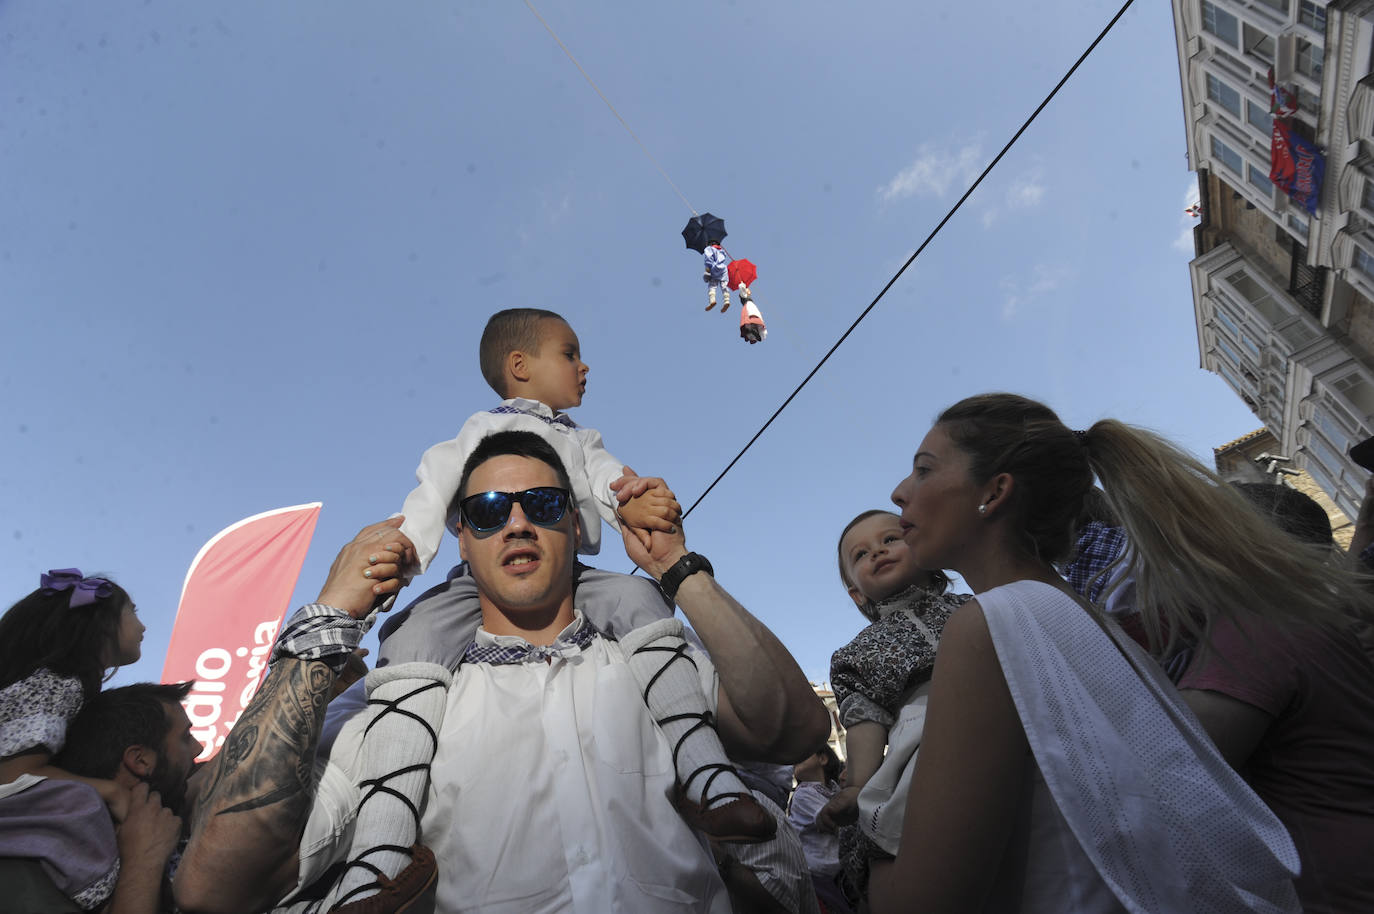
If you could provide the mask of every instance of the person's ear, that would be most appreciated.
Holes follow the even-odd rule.
[[[506,364],[507,376],[518,382],[528,382],[530,378],[530,367],[531,357],[526,353],[520,350],[514,350],[507,355]]]
[[[140,745],[127,746],[122,755],[122,763],[126,769],[141,779],[150,776],[154,769],[157,761],[157,755],[155,751],[148,747]]]
[[[978,510],[980,515],[985,518],[994,516],[997,512],[1004,509],[1010,502],[1015,486],[1014,476],[1005,472],[994,475],[983,487],[983,497]]]
[[[847,591],[853,601],[861,610],[865,608],[868,603],[867,599],[855,586],[850,586]]]

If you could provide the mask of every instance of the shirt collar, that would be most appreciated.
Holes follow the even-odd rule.
[[[488,632],[485,628],[479,627],[475,635],[475,642],[483,646],[518,647],[532,647],[533,645],[525,639],[517,635],[498,635]],[[573,621],[556,636],[555,641],[570,641],[573,635],[584,627],[591,625],[581,610],[574,608]]]
[[[525,398],[516,397],[503,400],[501,405],[514,408],[524,412],[532,414],[551,422],[556,422],[572,427],[576,427],[575,423],[567,413],[556,411],[543,402]]]

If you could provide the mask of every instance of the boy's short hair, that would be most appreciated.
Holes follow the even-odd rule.
[[[479,347],[479,363],[484,379],[503,400],[508,397],[505,375],[505,359],[512,351],[537,352],[541,341],[539,326],[543,320],[554,319],[567,323],[562,316],[549,310],[536,308],[513,308],[500,311],[490,317],[483,332]]]

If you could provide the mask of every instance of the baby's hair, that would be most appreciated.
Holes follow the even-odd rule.
[[[505,364],[507,356],[514,351],[537,353],[541,340],[540,325],[543,320],[554,319],[567,323],[562,316],[549,310],[534,308],[513,308],[500,311],[490,317],[482,334],[479,346],[479,365],[484,378],[497,394],[504,399],[508,396],[505,375]]]
[[[843,766],[842,761],[828,743],[823,745],[818,749],[816,754],[823,756],[823,778],[826,783],[838,782]]]
[[[884,514],[895,519],[899,516],[893,512],[882,509],[870,509],[859,514],[844,527],[837,543],[837,553],[839,573],[846,591],[856,588],[856,584],[851,578],[843,548],[844,537],[857,525],[870,518]],[[928,570],[929,582],[926,588],[937,594],[944,593],[951,582],[943,570]],[[860,611],[872,621],[877,621],[878,617],[872,601],[868,600],[865,606],[860,606]]]
[[[45,667],[55,674],[79,678],[87,699],[98,693],[106,672],[105,656],[117,637],[122,611],[132,601],[124,589],[110,581],[109,594],[74,608],[69,605],[76,588],[59,591],[40,587],[17,602],[0,619],[0,689],[9,686]]]

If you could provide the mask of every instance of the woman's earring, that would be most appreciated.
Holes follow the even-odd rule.
[[[978,512],[980,516],[984,516],[986,514],[987,506],[986,504],[981,504],[978,508]]]

